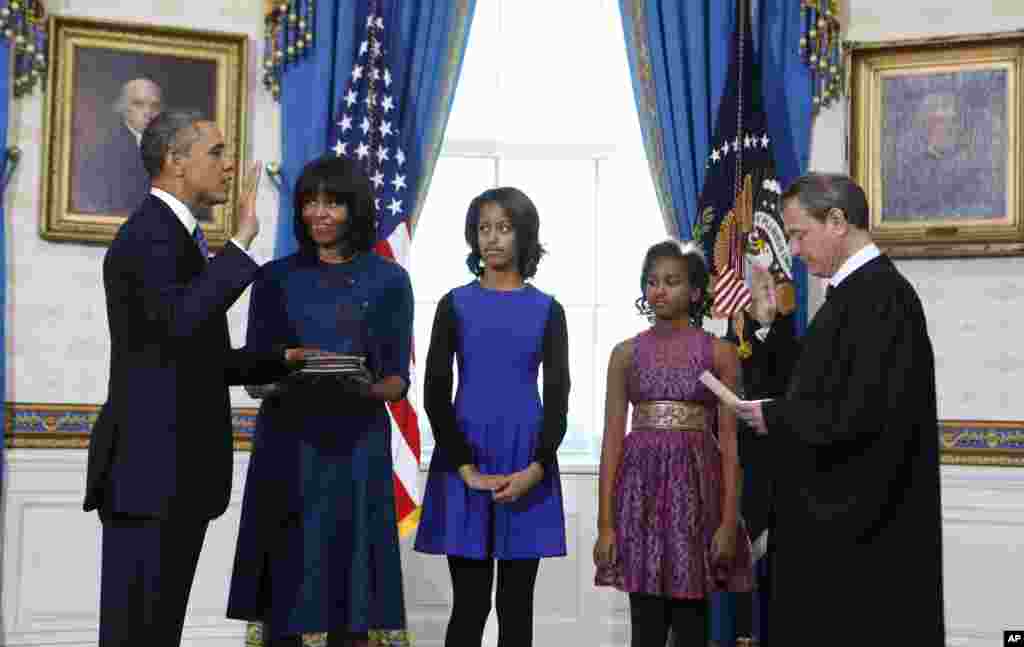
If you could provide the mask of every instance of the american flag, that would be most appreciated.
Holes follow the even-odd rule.
[[[376,252],[409,270],[411,239],[409,216],[410,191],[405,157],[398,129],[398,111],[392,91],[393,80],[384,47],[384,21],[377,2],[370,2],[365,29],[345,91],[339,99],[329,137],[330,147],[334,154],[358,160],[373,184],[378,217]],[[416,482],[420,455],[420,438],[416,410],[407,398],[388,405],[392,421],[392,449],[397,518],[400,532],[403,536],[415,528],[419,517],[419,506]]]

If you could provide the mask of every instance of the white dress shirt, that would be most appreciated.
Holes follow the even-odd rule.
[[[829,286],[836,287],[852,273],[872,260],[881,255],[879,248],[872,242],[848,258],[828,281]]]
[[[194,230],[199,224],[188,206],[173,195],[159,188],[152,187],[150,193],[161,200],[170,207],[186,229],[190,236],[194,236]],[[234,244],[253,259],[251,252],[237,240],[233,238],[229,241]]]

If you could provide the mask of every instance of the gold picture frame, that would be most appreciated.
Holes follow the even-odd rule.
[[[137,147],[147,119],[158,110],[194,110],[217,124],[224,136],[228,154],[234,158],[236,168],[242,168],[247,145],[246,113],[248,98],[249,43],[246,35],[59,16],[49,17],[49,79],[44,122],[44,149],[42,157],[40,233],[44,239],[109,244],[120,225],[148,192],[148,178],[139,156],[134,156],[132,142]],[[234,233],[240,185],[234,181],[226,204],[195,213],[212,248],[221,247]]]
[[[851,174],[867,192],[871,215],[870,229],[873,239],[892,257],[1006,256],[1024,254],[1024,225],[1021,188],[1022,154],[1021,130],[1024,59],[1024,33],[1014,32],[882,42],[849,42],[846,47],[850,109],[849,157]]]

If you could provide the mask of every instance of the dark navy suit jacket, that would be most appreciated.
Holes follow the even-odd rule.
[[[232,427],[228,385],[267,383],[286,374],[282,349],[259,353],[231,348],[225,313],[257,274],[258,264],[231,242],[209,262],[203,259],[197,245],[173,211],[160,198],[150,195],[120,228],[105,256],[103,270],[111,344],[108,398],[93,429],[89,450],[85,510],[100,509],[101,514],[162,518],[212,519],[225,511],[230,495],[233,464]]]

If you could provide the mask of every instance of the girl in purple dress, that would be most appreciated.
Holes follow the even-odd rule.
[[[706,619],[709,594],[718,591],[749,591],[752,584],[750,545],[738,516],[739,472],[736,445],[736,419],[697,378],[707,369],[730,388],[736,389],[739,359],[733,346],[701,330],[701,312],[709,276],[702,254],[695,246],[670,240],[651,246],[644,260],[641,277],[642,295],[636,307],[655,322],[651,328],[617,345],[610,356],[607,380],[606,423],[602,449],[599,494],[598,538],[594,548],[597,584],[613,586],[629,594],[633,647],[664,647],[670,625],[678,646],[706,646]],[[631,433],[625,434],[628,405],[632,405]]]
[[[453,585],[453,608],[446,634],[445,647],[479,647],[491,604],[496,561],[497,565],[496,609],[498,620],[498,647],[531,647],[534,591],[540,558],[566,556],[565,520],[556,451],[565,434],[569,389],[568,343],[565,313],[558,301],[526,282],[536,271],[543,249],[538,241],[539,221],[536,207],[522,191],[507,187],[488,190],[473,200],[466,217],[465,236],[471,251],[466,262],[477,279],[450,291],[439,303],[433,326],[425,372],[425,407],[436,441],[429,472],[415,549],[420,552],[446,555]],[[458,358],[458,390],[453,403],[453,360]],[[538,390],[538,368],[543,365],[543,401]]]

